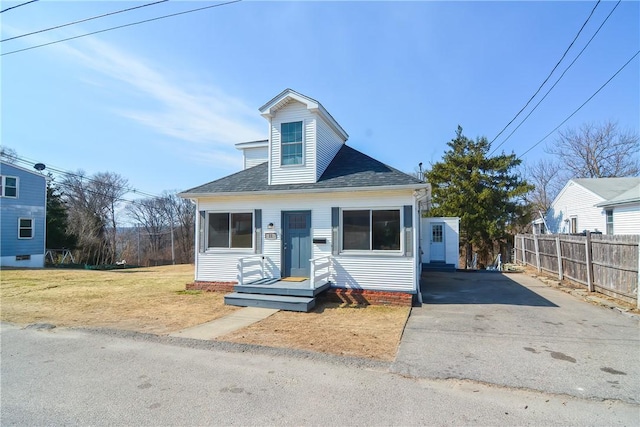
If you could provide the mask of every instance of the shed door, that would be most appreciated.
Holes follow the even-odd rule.
[[[432,262],[445,261],[445,253],[444,230],[444,223],[430,223],[430,261]]]
[[[283,277],[309,277],[310,271],[310,261],[312,248],[310,235],[311,223],[311,211],[304,211],[302,212],[283,212]]]

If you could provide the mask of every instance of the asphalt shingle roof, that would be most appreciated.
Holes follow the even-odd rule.
[[[586,178],[574,179],[573,181],[596,194],[606,200],[613,199],[636,186],[640,183],[640,177],[616,177],[614,178]]]
[[[353,188],[387,186],[419,185],[424,183],[412,176],[397,170],[346,145],[343,145],[318,181],[314,183],[268,185],[268,163],[261,164],[197,187],[184,191],[183,194],[197,194],[273,191],[320,189]]]

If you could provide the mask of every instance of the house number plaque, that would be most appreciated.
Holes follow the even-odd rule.
[[[277,238],[277,233],[273,232],[269,232],[265,233],[265,239],[268,240],[276,240]]]

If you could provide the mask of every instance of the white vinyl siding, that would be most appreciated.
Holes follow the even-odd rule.
[[[614,234],[640,234],[640,204],[636,203],[635,204],[621,205],[612,207],[613,211]]]
[[[280,277],[281,265],[281,255],[282,211],[310,210],[312,221],[311,234],[313,238],[326,239],[326,243],[312,244],[312,258],[331,255],[332,247],[331,207],[338,207],[348,209],[367,208],[384,206],[395,207],[415,204],[411,189],[402,191],[364,192],[305,193],[286,195],[226,196],[198,200],[198,210],[216,210],[243,211],[257,209],[262,209],[262,245],[266,268],[266,274],[271,277]],[[373,254],[343,254],[333,257],[334,266],[329,277],[336,287],[369,289],[414,292],[417,288],[416,257],[404,257],[399,255]],[[237,259],[251,255],[250,254],[232,253],[219,254],[211,253],[197,253],[197,263],[196,280],[205,281],[237,281]],[[278,235],[276,240],[264,240],[264,232],[274,232]],[[413,254],[417,253],[417,238],[414,238],[414,247]],[[269,223],[275,224],[273,229],[266,228]],[[414,216],[414,222],[418,219]]]
[[[553,203],[546,217],[549,230],[553,233],[571,233],[571,217],[577,218],[577,233],[582,233],[584,230],[606,232],[606,216],[603,208],[594,206],[604,201],[602,198],[587,190],[578,184],[571,182],[561,193]]]
[[[243,149],[244,161],[244,169],[250,168],[258,165],[268,161],[268,146],[259,147]]]
[[[303,104],[293,100],[291,103],[278,110],[276,115],[271,121],[271,150],[270,157],[271,178],[270,185],[297,183],[311,183],[316,181],[315,143],[316,139],[316,117]],[[281,149],[281,127],[282,123],[298,122],[300,120],[303,124],[303,163],[300,165],[281,165],[282,154]]]
[[[317,166],[316,179],[319,179],[344,143],[344,142],[340,136],[334,132],[328,124],[322,120],[317,120],[316,129],[316,160]]]

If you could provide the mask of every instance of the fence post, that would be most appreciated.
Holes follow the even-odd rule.
[[[536,265],[538,273],[540,273],[541,272],[540,259],[539,244],[538,239],[538,235],[534,234],[534,244],[536,259]]]
[[[558,263],[558,277],[561,282],[563,279],[563,270],[562,261],[561,248],[560,239],[559,235],[556,235],[556,244]]]
[[[593,280],[592,252],[591,251],[591,240],[590,231],[586,231],[586,239],[585,243],[586,247],[586,257],[587,279],[587,286],[590,293],[595,291]]]
[[[638,291],[637,298],[637,308],[639,308],[640,310],[640,240],[638,243],[638,277],[637,275],[638,280],[637,293]]]

